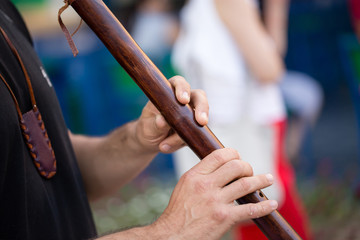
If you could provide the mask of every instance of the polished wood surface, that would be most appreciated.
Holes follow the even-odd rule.
[[[189,105],[182,105],[175,98],[172,87],[165,77],[144,53],[117,19],[101,0],[71,0],[70,3],[73,8],[102,41],[114,57],[127,72],[162,114],[170,125],[183,139],[200,159],[202,159],[213,151],[224,147],[207,126],[200,126],[195,122],[193,111]],[[301,239],[288,223],[283,218],[278,211],[274,211],[271,215],[253,220],[256,224],[269,239]],[[260,190],[241,198],[236,201],[240,204],[265,201],[266,197]]]

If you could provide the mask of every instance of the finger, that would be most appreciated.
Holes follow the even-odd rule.
[[[191,93],[191,105],[194,107],[195,111],[195,118],[198,123],[202,125],[206,125],[208,122],[209,107],[206,95],[204,91],[202,90],[197,90],[192,90]]]
[[[215,184],[220,187],[223,187],[233,181],[242,177],[248,177],[253,175],[253,170],[249,163],[246,162],[239,159],[235,159],[226,163],[215,171],[216,172],[212,173],[212,177],[217,180]]]
[[[176,134],[172,134],[165,139],[159,144],[159,148],[161,152],[165,153],[169,153],[173,152],[186,145],[184,141]]]
[[[193,167],[192,170],[197,172],[200,174],[208,174],[213,172],[227,162],[232,161],[230,160],[240,159],[240,157],[237,151],[233,149],[229,148],[223,148],[214,151],[203,159],[201,162]]]
[[[188,104],[190,101],[190,86],[189,84],[183,77],[179,76],[175,76],[171,78],[170,77],[169,81],[174,88],[175,90],[175,94],[178,101],[183,104]]]
[[[234,217],[234,221],[236,222],[240,222],[248,219],[251,218],[253,219],[265,216],[277,209],[278,205],[277,201],[273,200],[267,200],[256,203],[243,204],[239,206],[238,205],[234,205],[231,211],[232,211]]]
[[[273,176],[270,174],[261,174],[263,175],[259,175],[250,177],[244,177],[239,179],[224,187],[221,192],[222,197],[228,201],[228,202],[232,202],[237,199],[242,197],[247,194],[254,192],[257,190],[265,188],[273,184],[274,180]]]

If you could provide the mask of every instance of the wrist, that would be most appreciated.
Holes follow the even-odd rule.
[[[147,226],[147,235],[149,239],[168,240],[181,240],[180,234],[176,233],[175,229],[176,225],[177,224],[172,224],[164,218],[163,214],[162,216],[153,223],[152,224]]]

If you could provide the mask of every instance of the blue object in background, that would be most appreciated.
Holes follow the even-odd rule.
[[[285,60],[288,69],[306,73],[319,81],[325,91],[325,95],[331,95],[341,85],[344,78],[344,73],[341,64],[338,49],[338,36],[346,32],[352,32],[352,28],[348,11],[347,1],[341,0],[330,0],[326,1],[322,0],[317,1],[309,0],[292,0],[290,3],[288,38],[288,52]]]
[[[299,176],[305,178],[318,178],[319,176],[331,179],[340,179],[344,180],[344,176],[350,177],[349,171],[355,171],[360,163],[358,150],[359,140],[356,130],[359,125],[355,118],[354,109],[355,100],[350,97],[351,86],[348,85],[347,76],[344,70],[341,59],[338,40],[341,35],[353,33],[347,2],[343,0],[291,0],[290,5],[288,40],[288,52],[285,61],[288,69],[305,73],[317,80],[323,88],[325,100],[322,112],[307,144],[307,149],[303,149],[301,166],[296,167]]]

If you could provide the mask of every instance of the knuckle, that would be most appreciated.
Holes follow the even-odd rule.
[[[227,212],[224,208],[216,208],[213,213],[212,216],[213,220],[215,220],[217,222],[223,222],[228,218],[229,218],[230,214],[229,216],[228,210]]]
[[[215,162],[215,163],[219,163],[219,165],[221,165],[225,163],[226,162],[226,158],[225,160],[224,155],[222,151],[217,151],[219,150],[213,152],[213,158]]]
[[[210,206],[212,205],[217,206],[220,204],[221,199],[218,194],[215,194],[208,196],[208,201],[207,201]]]
[[[257,212],[255,216],[255,218],[258,218],[262,216],[266,213],[266,208],[263,204],[259,204],[257,208]]]
[[[238,151],[232,148],[227,148],[229,152],[229,156],[230,154],[232,158],[235,159],[241,159],[240,155],[239,155]]]
[[[258,214],[258,208],[257,204],[249,204],[247,209],[247,213],[248,217],[252,218],[256,218],[256,217]]]
[[[244,171],[244,168],[241,162],[242,161],[237,160],[233,160],[227,163],[229,167],[232,171],[242,173],[240,172]]]
[[[185,79],[181,76],[177,75],[172,77],[168,80],[172,85],[177,86],[179,83],[184,82],[185,82]]]
[[[253,169],[252,167],[248,162],[242,161],[243,165],[242,167],[243,171],[246,176],[253,176],[254,172],[253,174]]]
[[[180,81],[186,81],[184,77],[180,75],[175,75],[174,78]]]
[[[246,178],[242,178],[238,180],[241,190],[247,192],[247,193],[251,191],[252,190],[252,186],[248,179]]]
[[[192,170],[190,170],[186,172],[181,176],[181,180],[184,182],[192,182],[194,178],[194,175]]]
[[[204,158],[207,160],[204,160],[213,166],[218,166],[216,167],[222,166],[227,163],[231,161],[240,158],[237,158],[238,154],[235,150],[227,148],[224,148],[213,151],[208,157]]]
[[[250,204],[247,212],[249,217],[254,218],[258,218],[265,215],[267,213],[267,209],[263,204],[259,203],[255,204]]]
[[[199,194],[207,192],[212,186],[213,185],[211,180],[204,179],[200,179],[195,181],[194,182],[194,189],[195,193],[197,193]]]
[[[260,216],[261,215],[265,215],[263,214],[267,213],[268,210],[266,206],[262,204],[259,206],[261,206],[260,209],[261,207],[259,214],[259,218]]]
[[[171,84],[175,84],[174,83],[176,80],[177,76],[174,76],[169,79],[168,80]]]

